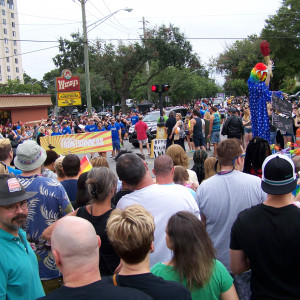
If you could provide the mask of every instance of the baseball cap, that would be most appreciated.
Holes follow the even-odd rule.
[[[0,177],[0,206],[13,204],[30,198],[37,194],[37,192],[26,192],[26,191],[17,178],[11,173],[9,174],[1,174]]]
[[[262,166],[262,185],[261,183],[262,188],[267,194],[278,195],[286,194],[292,192],[296,187],[297,183],[297,179],[295,171],[294,163],[290,158],[285,155],[279,154],[273,154],[275,155],[268,156],[265,160]]]

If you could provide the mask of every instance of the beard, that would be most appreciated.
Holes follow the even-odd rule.
[[[6,224],[6,226],[12,230],[17,230],[24,227],[25,225],[26,220],[27,216],[26,214],[19,214],[17,215],[13,218],[12,219],[10,224]]]

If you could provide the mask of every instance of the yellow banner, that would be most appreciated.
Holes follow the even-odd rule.
[[[57,93],[57,97],[58,105],[59,107],[64,106],[81,105],[81,92],[79,91],[74,91],[70,92],[61,92]]]
[[[111,131],[103,131],[99,132],[76,134],[65,135],[51,136],[45,136],[40,139],[41,145],[45,150],[54,150],[58,154],[62,155],[71,154],[87,153],[96,152],[107,152],[113,150],[112,144]]]

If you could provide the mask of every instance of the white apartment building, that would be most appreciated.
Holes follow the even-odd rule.
[[[19,79],[23,84],[23,74],[21,52],[18,16],[17,5],[17,0],[0,0],[0,17],[1,15],[0,24],[1,24],[0,28],[0,84],[7,83],[7,80],[12,80]]]

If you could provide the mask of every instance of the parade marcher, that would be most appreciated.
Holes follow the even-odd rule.
[[[202,125],[202,121],[200,117],[200,114],[195,108],[192,112],[192,117],[193,117],[190,122],[190,135],[192,136],[195,147],[195,150],[199,150],[201,146],[205,150],[203,142]]]
[[[139,205],[131,205],[123,210],[117,209],[111,213],[107,223],[107,230],[109,239],[117,253],[120,255],[122,267],[119,273],[111,277],[104,278],[103,281],[111,285],[134,288],[139,290],[147,294],[156,300],[176,299],[181,300],[191,300],[190,292],[181,284],[165,280],[152,274],[149,265],[149,256],[151,252],[155,251],[153,242],[155,226],[153,217],[146,209]],[[130,233],[127,231],[130,227]]]
[[[173,111],[170,111],[169,116],[165,124],[165,129],[167,134],[167,138],[166,149],[170,146],[172,145],[173,141],[173,136],[171,139],[170,137],[172,133],[172,131],[176,123],[175,115]]]
[[[133,192],[122,197],[116,207],[123,209],[128,206],[134,204],[140,204],[150,212],[154,216],[156,228],[154,235],[155,252],[150,254],[150,265],[160,261],[165,261],[170,259],[170,252],[167,248],[164,241],[166,224],[169,217],[178,211],[182,210],[186,210],[198,215],[199,211],[195,200],[191,194],[187,192],[185,187],[178,185],[162,185],[154,184],[153,180],[147,165],[135,154],[124,154],[117,160],[116,169],[119,179],[127,183],[127,185],[133,190]]]
[[[184,126],[181,113],[176,113],[176,123],[172,130],[172,132],[169,138],[174,140],[174,144],[176,144],[180,145],[183,149],[185,152],[185,147],[184,143],[185,135]]]
[[[223,126],[222,131],[222,135],[227,135],[227,138],[236,138],[241,140],[244,132],[244,128],[243,123],[240,117],[239,118],[237,114],[237,110],[235,107],[231,107],[230,110],[231,115],[228,117]]]
[[[37,258],[26,238],[26,233],[21,229],[25,224],[28,213],[28,199],[34,196],[37,192],[26,192],[18,180],[13,174],[0,175],[0,265],[0,299],[7,299],[21,300],[28,299],[35,299],[44,296],[44,291],[40,279]]]
[[[142,155],[144,155],[143,150],[143,145],[146,145],[149,157],[150,155],[150,149],[148,141],[147,131],[148,129],[148,125],[144,122],[143,121],[143,116],[139,116],[139,120],[135,125],[135,130],[137,133],[137,139],[139,143],[139,148],[141,152]]]
[[[134,125],[139,121],[139,117],[137,112],[135,110],[132,114],[131,119],[131,124]]]
[[[37,192],[35,196],[29,199],[29,211],[25,229],[27,234],[27,238],[39,259],[39,273],[46,294],[58,287],[62,284],[61,275],[55,265],[54,259],[48,242],[41,238],[42,232],[53,222],[72,211],[73,209],[65,190],[61,184],[56,180],[41,176],[41,168],[46,158],[46,151],[35,142],[29,140],[18,146],[17,155],[14,160],[15,166],[24,172],[18,176],[20,182],[25,188],[26,191],[33,192]]]
[[[63,121],[62,124],[62,133],[63,135],[70,134],[72,133],[67,121]]]
[[[111,123],[111,124],[107,126],[107,130],[109,130],[111,131],[112,139],[113,150],[111,155],[110,158],[115,158],[116,154],[118,154],[120,150],[120,143],[123,142],[121,135],[121,128],[119,124],[117,123],[116,122],[114,117],[110,119]]]
[[[259,204],[266,199],[266,195],[261,189],[261,181],[258,177],[251,175],[242,172],[244,164],[244,158],[245,154],[238,139],[228,139],[221,142],[217,149],[218,161],[222,170],[217,174],[202,182],[197,191],[196,198],[201,214],[201,218],[211,239],[216,250],[217,259],[223,263],[230,273],[229,260],[229,255],[230,233],[232,225],[236,218],[239,212],[254,205]],[[247,296],[250,292],[250,274],[245,273],[235,277],[235,286],[241,299],[248,299]],[[242,291],[239,286],[243,287]]]
[[[220,142],[220,115],[219,115],[217,107],[213,106],[211,106],[210,109],[211,116],[210,117],[210,125],[208,138],[210,139],[214,147],[214,155],[216,158],[217,153],[217,149],[218,145]]]
[[[56,123],[54,126],[54,130],[51,134],[51,136],[58,136],[63,134],[59,131],[59,127]]]
[[[251,269],[251,289],[252,295],[251,299],[263,300],[264,299],[279,299],[283,300],[300,298],[300,288],[297,276],[299,272],[300,266],[299,254],[300,248],[299,232],[300,228],[300,211],[298,207],[293,204],[293,200],[291,192],[295,189],[297,182],[293,161],[285,155],[275,154],[266,158],[261,169],[263,170],[261,187],[267,194],[267,198],[263,203],[247,209],[240,213],[232,227],[230,248],[231,260],[230,266],[233,273],[238,274]]]
[[[101,245],[101,240],[96,234],[95,230],[92,224],[82,218],[72,216],[68,216],[58,221],[53,231],[51,245],[56,264],[63,275],[64,285],[41,299],[50,300],[69,300],[104,299],[111,300],[124,299],[129,300],[133,299],[142,300],[150,300],[151,298],[139,291],[132,289],[107,285],[101,280],[101,276],[99,270],[99,248]]]

